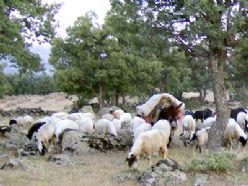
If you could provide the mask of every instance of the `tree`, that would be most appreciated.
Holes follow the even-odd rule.
[[[28,70],[32,70],[36,71],[41,70],[40,61],[39,56],[30,52],[29,48],[33,42],[43,43],[45,42],[49,42],[51,38],[53,38],[55,34],[56,22],[54,16],[57,12],[60,6],[59,4],[42,4],[42,0],[34,0],[30,1],[24,0],[20,1],[16,0],[0,0],[0,38],[1,42],[0,47],[0,60],[4,58],[17,65],[21,74],[26,72]]]
[[[4,77],[3,67],[0,63],[0,86],[1,84],[0,89],[0,98],[2,98],[5,93],[8,92],[8,91],[10,87],[10,86],[5,76]]]
[[[247,72],[248,66],[248,60],[247,62],[248,57],[248,53],[247,38],[242,38],[242,42],[239,43],[235,49],[233,53],[231,60],[233,62],[228,65],[228,72],[229,78],[231,82],[236,93],[236,97],[240,100],[243,105],[247,105],[248,103],[248,96],[247,92],[248,88],[248,70]]]
[[[85,16],[81,17],[75,22],[73,26],[67,29],[67,33],[68,37],[64,39],[60,38],[56,38],[53,43],[51,54],[49,61],[55,68],[55,78],[62,89],[63,90],[69,93],[75,93],[82,94],[87,97],[97,96],[101,107],[103,104],[103,100],[112,100],[113,104],[118,103],[117,101],[119,96],[124,96],[131,92],[135,89],[140,88],[139,92],[148,88],[153,80],[159,70],[160,64],[156,61],[147,61],[139,57],[135,50],[127,52],[120,44],[119,38],[116,38],[115,35],[110,32],[110,27],[108,26],[102,28],[93,23],[94,18],[94,14],[88,14]]]
[[[224,67],[225,63],[230,62],[228,56],[232,55],[233,51],[242,40],[247,37],[248,26],[247,1],[241,0],[216,0],[206,0],[202,1],[188,0],[151,1],[141,0],[143,1],[136,1],[139,7],[138,11],[141,16],[145,17],[144,19],[156,32],[163,33],[165,37],[163,38],[170,38],[169,40],[176,46],[185,51],[186,55],[200,59],[200,61],[207,61],[207,69],[212,79],[217,117],[217,124],[214,126],[210,135],[210,147],[212,150],[216,150],[220,148],[222,144],[222,136],[229,117],[229,111],[227,105],[226,95],[224,81],[225,74]],[[126,0],[125,3],[135,2],[130,0]]]

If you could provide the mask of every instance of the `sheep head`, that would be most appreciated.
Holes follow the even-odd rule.
[[[130,153],[126,159],[127,163],[128,161],[128,166],[131,167],[132,167],[132,166],[137,160],[137,156],[132,153],[131,154]]]
[[[246,144],[247,142],[247,139],[244,137],[240,136],[239,140],[242,144],[243,148]]]

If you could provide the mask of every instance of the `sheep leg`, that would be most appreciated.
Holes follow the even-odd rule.
[[[163,150],[163,159],[166,159],[167,155],[167,147],[164,147]]]
[[[160,158],[161,156],[164,160],[166,156],[166,149],[168,148],[162,147],[161,147],[159,151]]]
[[[196,147],[196,152],[199,146],[197,144]]]
[[[152,165],[151,154],[149,154],[148,157],[149,162],[150,166]]]

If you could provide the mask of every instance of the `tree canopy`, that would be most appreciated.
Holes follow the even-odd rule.
[[[4,58],[7,59],[18,67],[20,72],[24,74],[28,70],[36,71],[41,70],[40,60],[39,56],[30,52],[29,47],[35,42],[40,43],[48,42],[54,37],[55,33],[55,29],[57,24],[54,16],[57,12],[61,4],[42,4],[42,0],[35,0],[29,1],[25,0],[21,1],[17,0],[0,0],[0,41],[1,39],[0,48],[0,60]]]

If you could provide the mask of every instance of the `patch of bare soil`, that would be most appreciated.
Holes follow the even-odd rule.
[[[72,96],[66,97],[66,94],[62,92],[57,92],[46,95],[26,95],[10,96],[6,96],[2,99],[0,101],[0,109],[7,110],[13,110],[19,107],[20,108],[36,108],[40,107],[44,110],[59,111],[69,111],[73,103],[73,101],[77,100],[77,96]]]

